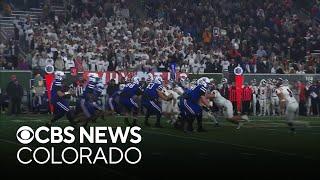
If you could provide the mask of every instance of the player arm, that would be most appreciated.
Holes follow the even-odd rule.
[[[206,96],[206,98],[211,100],[215,98],[215,95],[212,91],[212,93],[208,93]]]
[[[203,106],[209,108],[210,106],[208,99],[206,95],[202,95],[200,98],[200,102],[202,105]]]
[[[163,91],[157,89],[157,92],[160,98],[166,101],[169,101],[173,99],[173,95],[171,94],[168,96],[165,95]]]

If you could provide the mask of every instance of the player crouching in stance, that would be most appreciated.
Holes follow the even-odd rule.
[[[133,77],[132,82],[127,84],[126,85],[123,90],[120,94],[119,103],[124,109],[124,113],[125,117],[124,121],[126,125],[131,126],[136,126],[137,124],[137,117],[139,109],[138,104],[134,101],[133,97],[142,95],[143,91],[140,85],[139,86],[140,81],[139,77]],[[129,121],[129,116],[133,118],[133,121],[131,125]]]
[[[279,78],[277,83],[276,86],[277,87],[276,92],[279,98],[280,104],[280,110],[282,111],[285,109],[286,120],[291,132],[295,132],[294,124],[294,120],[296,112],[298,109],[299,105],[295,98],[294,97],[292,92],[289,88],[288,86],[284,86],[283,84],[283,80],[280,78]]]
[[[159,100],[159,98],[166,101],[170,101],[172,99],[172,95],[168,96],[165,95],[163,91],[164,87],[162,85],[163,81],[161,77],[156,77],[153,83],[149,83],[147,87],[145,89],[142,98],[142,106],[146,109],[145,118],[145,124],[146,126],[150,126],[149,122],[148,121],[150,116],[152,115],[156,115],[156,120],[155,127],[160,128],[162,128],[161,124],[160,126],[160,121],[162,113],[161,104]]]
[[[102,109],[97,103],[98,99],[101,95],[102,92],[104,88],[104,86],[101,81],[99,84],[99,78],[98,74],[94,73],[89,73],[88,78],[88,82],[86,86],[85,87],[83,94],[80,98],[79,102],[77,104],[76,110],[77,114],[75,120],[82,126],[87,126],[87,125],[90,121],[93,122],[100,116],[102,115]]]
[[[242,124],[241,120],[245,120],[248,121],[249,119],[247,115],[239,116],[234,116],[233,113],[233,107],[232,103],[221,95],[219,91],[215,90],[214,90],[209,94],[207,95],[208,99],[212,100],[218,108],[223,110],[223,114],[226,119],[232,123],[237,124],[237,129],[241,129],[240,128]]]
[[[209,78],[205,77],[202,77],[204,78],[200,78],[197,82],[197,85],[186,92],[180,100],[180,106],[183,120],[183,124],[184,132],[188,133],[193,131],[193,122],[196,118],[197,122],[197,126],[198,124],[197,131],[199,132],[203,132],[205,131],[202,126],[202,107],[207,108],[205,109],[210,109],[210,106],[208,101],[206,97],[207,87],[210,82]]]
[[[46,125],[49,127],[56,121],[61,118],[65,115],[71,124],[72,125],[74,125],[74,114],[73,110],[69,108],[69,105],[67,101],[65,100],[65,96],[72,94],[72,92],[70,91],[64,91],[63,82],[65,76],[64,72],[60,71],[56,71],[54,75],[55,75],[55,79],[52,84],[51,91],[51,105],[52,103],[54,109],[53,113],[53,117]]]

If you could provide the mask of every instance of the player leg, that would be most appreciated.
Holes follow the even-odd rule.
[[[270,100],[268,97],[266,100],[266,115],[268,115],[269,117],[270,113],[270,103],[271,105]]]
[[[180,98],[178,104],[179,113],[178,116],[177,121],[173,124],[174,128],[179,129],[183,129],[186,123],[186,116],[185,111],[184,102],[183,98]]]
[[[120,97],[119,101],[120,105],[122,108],[122,112],[124,116],[124,124],[128,126],[130,126],[129,117],[131,110],[131,104],[130,104],[128,99],[124,97]]]
[[[160,121],[162,112],[161,107],[159,103],[159,102],[154,101],[150,101],[150,103],[154,112],[155,112],[156,116],[156,120],[155,127],[160,128],[162,128],[161,124],[160,126]]]
[[[263,106],[263,116],[266,116],[267,110],[267,100],[265,99],[262,100]]]
[[[190,102],[189,102],[186,100],[184,100],[184,104],[186,115],[186,117],[185,117],[187,121],[186,122],[187,125],[185,125],[185,132],[192,132],[193,130],[193,122],[196,117],[197,119],[197,114],[198,116],[201,112],[201,108],[200,105]]]
[[[150,106],[149,101],[143,98],[142,101],[142,103],[141,103],[144,110],[145,115],[145,119],[144,122],[145,126],[150,127],[149,119],[152,114],[151,109],[150,111]]]
[[[65,110],[61,108],[61,107],[56,104],[58,103],[52,103],[53,107],[53,116],[47,124],[46,122],[46,126],[51,127],[53,123],[60,119],[61,118],[65,115]]]
[[[263,102],[262,104],[263,100],[261,99],[259,99],[259,115],[257,116],[262,116],[263,112]]]
[[[247,115],[239,116],[241,115],[234,116],[233,114],[233,110],[232,103],[230,101],[226,101],[226,103],[223,110],[224,110],[223,112],[224,116],[226,119],[228,121],[232,123],[237,124],[237,129],[241,129],[239,128],[243,125],[242,124],[241,120],[243,120],[249,121],[249,119]]]
[[[67,118],[72,125],[74,125],[74,114],[72,110],[70,110],[69,105],[64,101],[60,101],[53,104],[54,108],[53,118],[47,124],[47,126],[50,126],[55,122],[60,119],[65,115],[67,115]]]
[[[81,126],[87,126],[88,123],[93,116],[94,114],[94,107],[90,106],[92,105],[84,99],[80,99],[80,107],[82,111],[82,113],[78,114],[76,118],[76,123],[77,121],[80,125]]]
[[[291,132],[295,132],[294,123],[295,114],[298,108],[298,103],[292,103],[288,104],[286,111],[286,120]]]
[[[256,116],[256,105],[257,101],[255,93],[253,96],[252,103],[253,106],[252,107],[253,111],[252,109],[253,112],[253,115]]]
[[[198,110],[200,112],[196,115],[197,125],[197,131],[200,132],[206,132],[206,131],[203,127],[202,120],[203,122],[203,114],[201,108]]]

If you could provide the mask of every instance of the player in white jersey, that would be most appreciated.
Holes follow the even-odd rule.
[[[253,114],[255,117],[256,113],[256,111],[257,107],[256,109],[257,100],[258,92],[258,88],[256,84],[256,80],[255,79],[251,81],[252,85],[253,95],[252,104]]]
[[[294,124],[293,124],[296,112],[298,109],[299,105],[292,92],[288,86],[281,85],[283,84],[283,83],[282,79],[279,79],[277,84],[277,88],[276,92],[279,98],[280,102],[280,109],[282,109],[285,107],[286,107],[286,111],[285,112],[287,123],[290,128],[291,132],[295,132]]]
[[[272,86],[271,88],[272,84],[272,80],[270,79],[268,79],[267,84],[267,93],[266,98],[267,96],[266,101],[266,115],[269,116],[271,115],[271,92],[272,88],[271,90]]]
[[[241,125],[242,125],[241,120],[244,120],[249,121],[248,115],[247,117],[246,115],[240,116],[234,116],[233,113],[233,106],[231,102],[222,96],[218,90],[214,90],[208,95],[208,99],[212,100],[218,108],[223,110],[223,114],[226,119],[227,120],[233,123],[238,125],[236,129],[240,129]]]
[[[180,95],[176,92],[175,93],[175,89],[170,86],[172,85],[167,85],[167,87],[163,89],[163,91],[165,95],[170,96],[172,95],[173,99],[170,101],[162,101],[162,111],[167,118],[169,119],[169,123],[173,124],[177,121],[179,113],[178,103],[178,99]]]
[[[259,116],[265,116],[267,111],[267,89],[266,82],[267,84],[266,80],[262,79],[260,83],[260,85],[258,89],[258,97],[260,108],[260,112]]]
[[[275,86],[276,82],[275,81],[277,80],[274,80],[272,85],[270,85],[271,93],[271,101],[272,115],[275,116],[276,114],[276,112],[280,112],[279,109],[279,97],[277,95],[276,91],[277,87]]]

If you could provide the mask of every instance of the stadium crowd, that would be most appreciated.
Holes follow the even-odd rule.
[[[50,8],[50,4],[45,4],[43,14],[38,21],[33,22],[30,17],[18,18],[14,21],[15,29],[14,37],[7,42],[0,42],[0,69],[16,70],[32,70],[42,73],[47,65],[53,65],[56,70],[69,71],[74,67],[78,72],[85,71],[127,71],[160,72],[172,70],[170,66],[174,63],[176,71],[191,73],[212,73],[231,72],[239,65],[243,67],[245,73],[309,74],[320,73],[320,58],[310,54],[320,47],[320,26],[316,25],[311,19],[317,15],[317,4],[312,10],[312,16],[308,18],[299,16],[295,11],[294,4],[291,0],[274,1],[268,0],[229,1],[225,0],[215,1],[203,0],[186,2],[181,0],[171,1],[166,0],[162,1],[157,0],[147,1],[147,18],[137,18],[130,14],[129,1],[103,1],[65,1],[66,14],[55,14]],[[320,105],[319,94],[320,84],[316,82],[311,86],[312,82],[298,82],[299,86],[292,87],[298,92],[301,105],[300,115],[305,113],[304,109],[311,108],[302,104],[308,99],[313,108],[307,115],[318,115]],[[229,82],[226,98],[235,103],[231,93],[233,85]],[[35,92],[33,101],[37,103],[39,97],[44,94],[42,89],[40,93]],[[21,50],[25,51],[27,57],[18,56]],[[252,104],[253,99],[245,98],[244,99]],[[251,89],[250,97],[256,93]],[[245,111],[249,111],[245,104]],[[310,96],[314,93],[318,96]]]
[[[178,71],[195,73],[232,71],[239,63],[247,73],[288,73],[299,74],[320,72],[319,58],[310,54],[320,46],[320,27],[314,23],[311,18],[300,17],[295,11],[292,0],[273,1],[269,0],[230,1],[226,0],[216,1],[201,0],[197,1],[161,1],[153,0],[148,2],[148,17],[139,19],[130,15],[128,1],[69,1],[65,3],[66,13],[62,15],[56,14],[45,6],[42,18],[36,22],[32,22],[29,17],[16,19],[15,24],[15,37],[6,44],[0,44],[0,54],[6,54],[10,56],[1,56],[0,67],[6,69],[43,69],[46,64],[53,64],[57,70],[69,70],[74,67],[81,71],[85,70],[100,71],[126,70],[126,69],[147,71],[169,71],[170,63],[176,63]],[[21,48],[26,50],[26,58],[16,58],[17,51]]]

